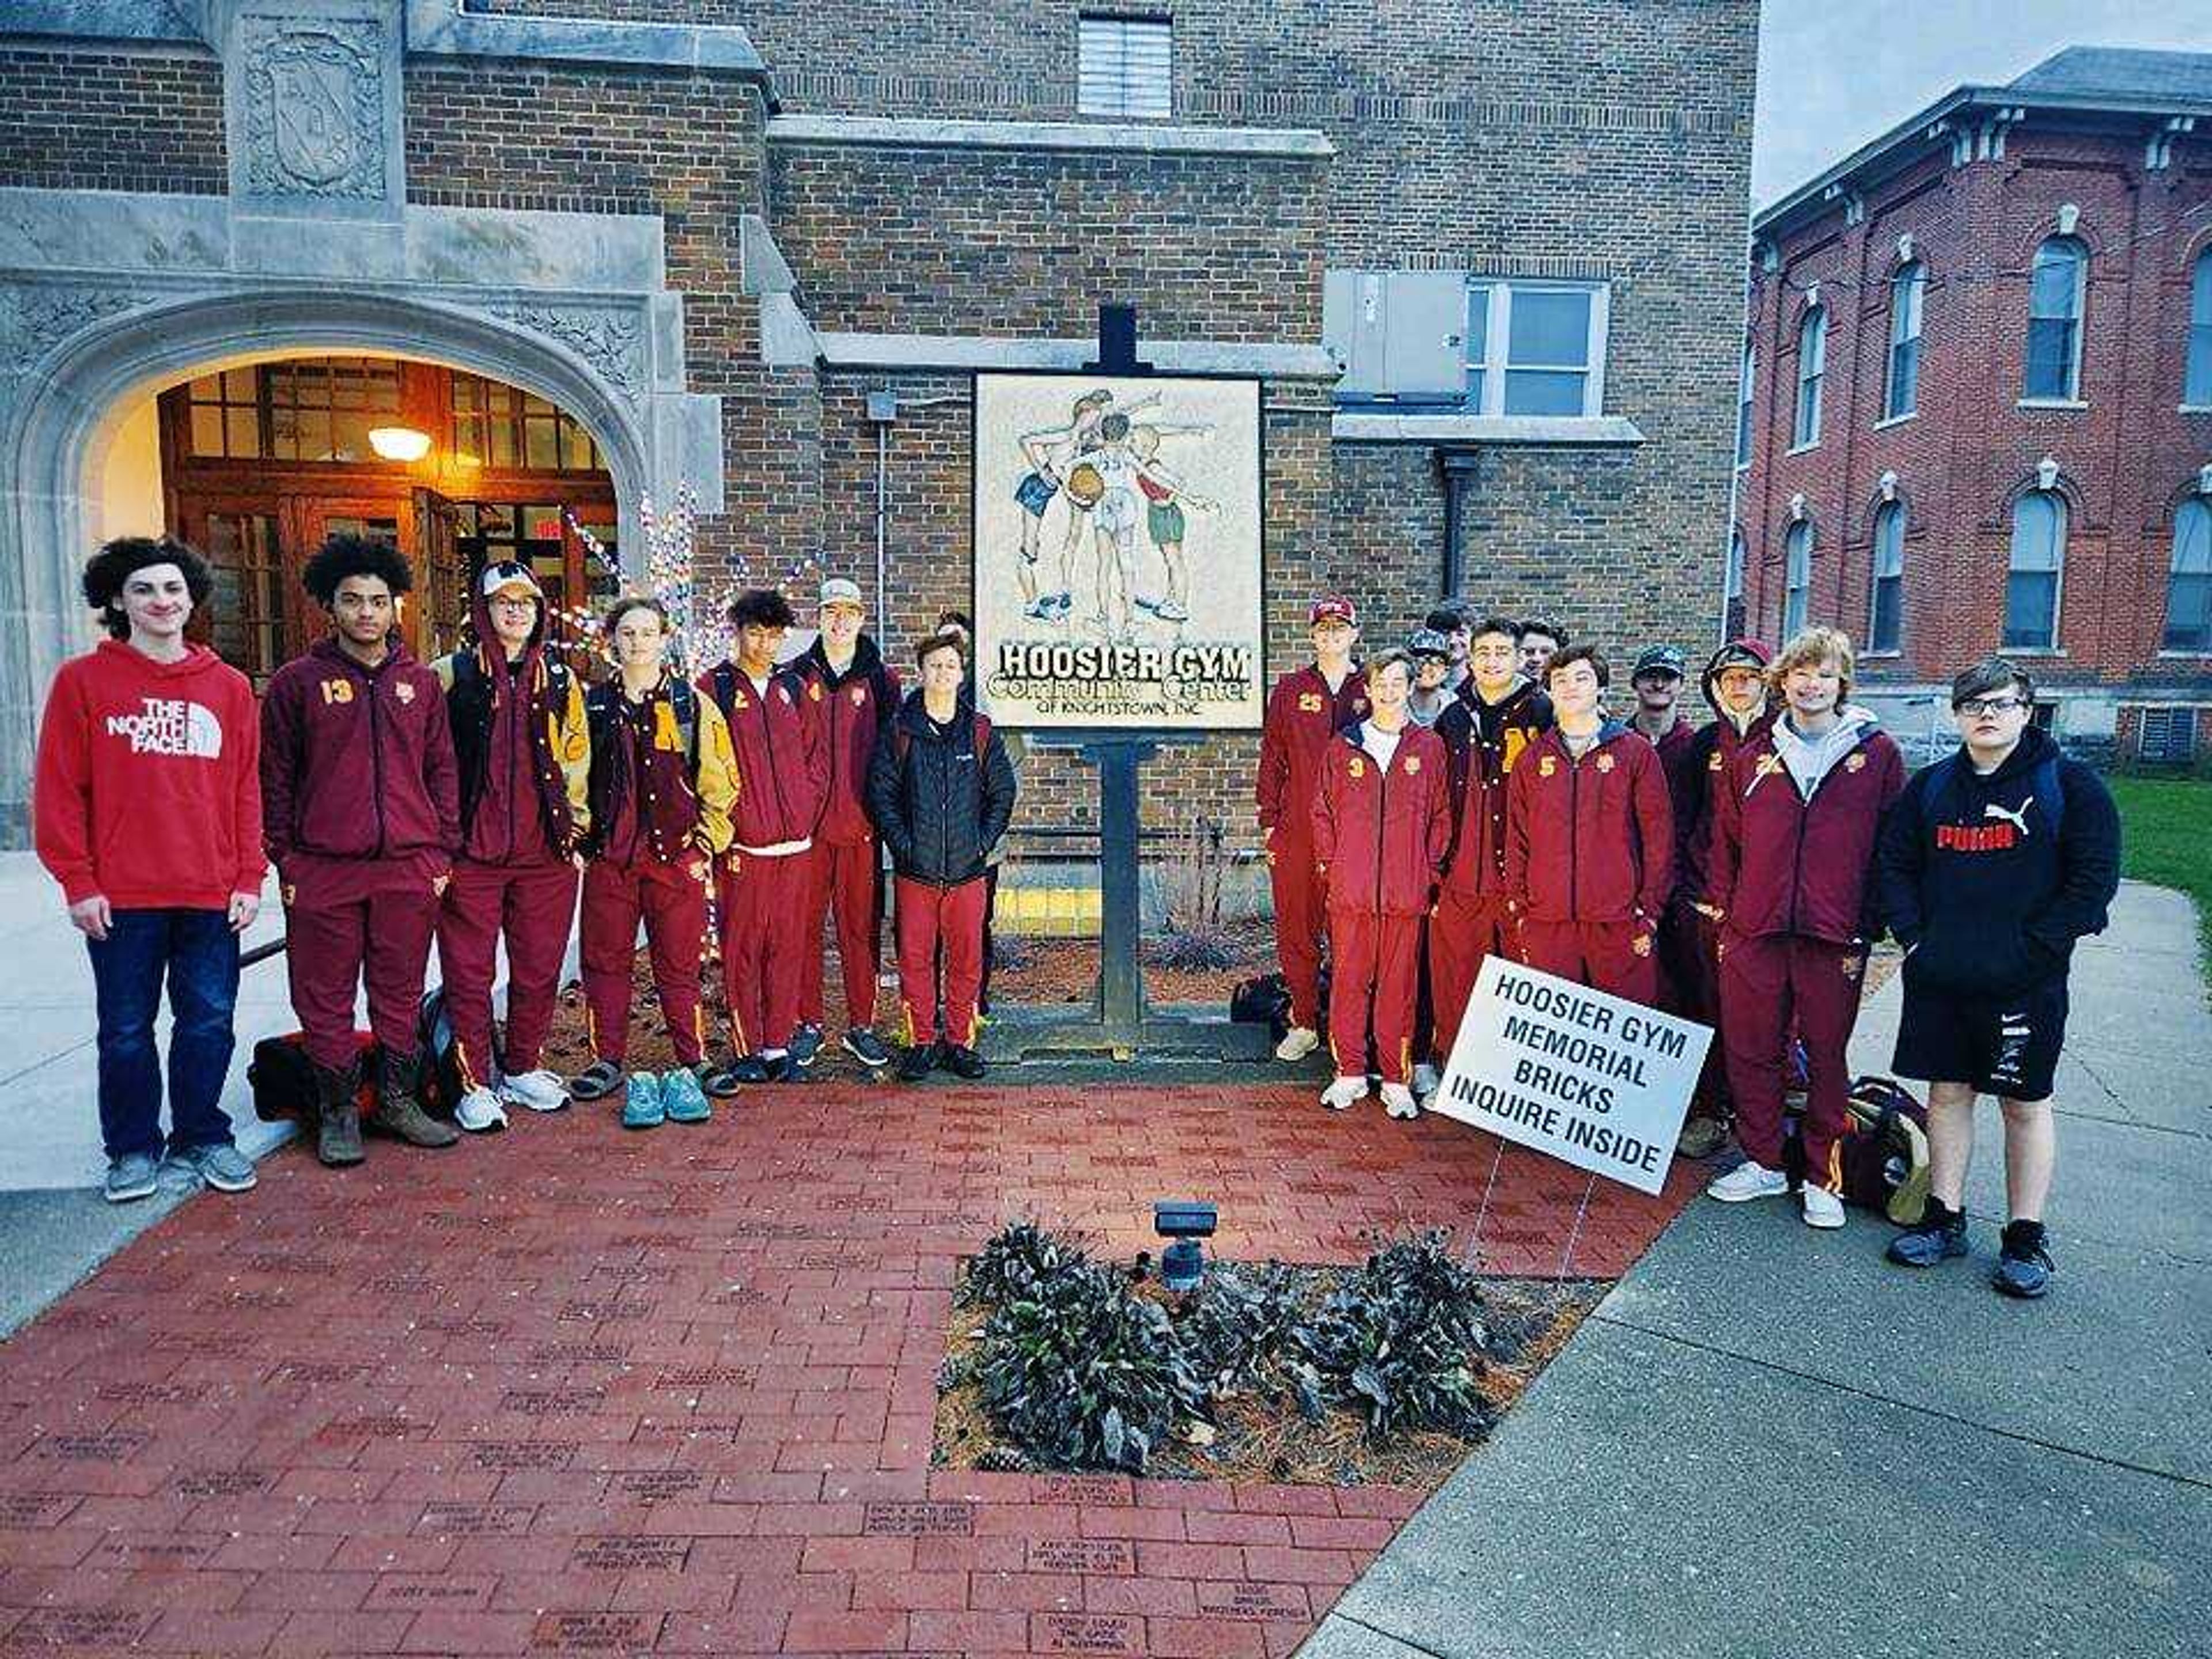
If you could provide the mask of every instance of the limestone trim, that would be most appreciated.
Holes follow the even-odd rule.
[[[774,115],[765,125],[769,145],[1122,152],[1200,155],[1255,159],[1324,159],[1336,154],[1336,146],[1318,129],[1275,129],[1000,120],[887,118],[812,114]]]
[[[1564,447],[1620,447],[1641,445],[1646,440],[1639,427],[1626,416],[1533,416],[1359,412],[1336,413],[1331,425],[1335,441],[1418,443],[1455,442]]]
[[[1079,370],[1098,358],[1096,338],[1030,338],[880,334],[820,331],[814,334],[823,366],[831,369],[930,369],[963,371]],[[1334,358],[1320,345],[1177,340],[1139,340],[1139,356],[1158,372],[1334,380],[1340,372]]]

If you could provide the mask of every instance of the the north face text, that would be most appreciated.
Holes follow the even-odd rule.
[[[109,715],[106,730],[110,736],[128,738],[132,754],[157,754],[216,759],[222,755],[222,732],[216,715],[204,706],[188,701],[143,697],[141,713]]]

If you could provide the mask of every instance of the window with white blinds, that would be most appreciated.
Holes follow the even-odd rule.
[[[1085,15],[1079,19],[1078,109],[1083,114],[1157,119],[1168,118],[1172,113],[1172,27],[1168,20]]]

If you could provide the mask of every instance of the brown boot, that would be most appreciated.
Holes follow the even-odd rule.
[[[330,1167],[343,1167],[362,1163],[364,1155],[357,1097],[361,1077],[361,1064],[358,1058],[343,1069],[335,1070],[317,1065],[313,1068],[316,1092],[317,1155],[321,1164]]]
[[[433,1148],[450,1146],[460,1139],[460,1133],[453,1125],[429,1117],[416,1097],[418,1055],[397,1054],[386,1048],[381,1056],[379,1103],[375,1127],[418,1147]]]

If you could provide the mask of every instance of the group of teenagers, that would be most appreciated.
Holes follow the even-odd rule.
[[[1805,1223],[1823,1230],[1844,1225],[1842,1151],[1852,1078],[1847,1052],[1871,949],[1887,934],[1903,949],[1903,1006],[1892,1069],[1927,1085],[1931,1194],[1923,1219],[1887,1246],[1899,1265],[1925,1267],[1967,1252],[1964,1193],[1979,1095],[1996,1097],[2004,1119],[2008,1210],[1993,1282],[2008,1295],[2040,1297],[2054,1272],[2043,1218],[2057,1155],[2051,1098],[2068,1008],[2067,976],[2075,941],[2103,929],[2119,872],[2118,813],[2103,782],[2035,726],[2033,678],[2014,660],[1989,657],[1958,673],[1949,691],[1960,747],[1912,775],[1872,712],[1852,702],[1855,652],[1842,630],[1811,626],[1780,647],[1739,637],[1711,653],[1699,679],[1712,719],[1695,725],[1679,707],[1687,664],[1676,647],[1654,644],[1635,656],[1623,716],[1609,712],[1609,662],[1555,625],[1441,607],[1407,642],[1357,660],[1358,620],[1351,601],[1329,596],[1310,606],[1313,660],[1278,681],[1267,704],[1257,787],[1289,1012],[1278,1058],[1301,1061],[1322,1046],[1325,961],[1330,1109],[1352,1107],[1376,1080],[1388,1113],[1411,1119],[1440,1083],[1485,957],[1495,956],[1710,1025],[1716,1032],[1680,1139],[1685,1156],[1713,1158],[1734,1139],[1744,1159],[1710,1181],[1709,1195],[1734,1203],[1796,1193]],[[1802,1180],[1786,1166],[1786,1098],[1802,1088]]]
[[[332,1167],[362,1162],[365,1093],[371,1128],[426,1148],[505,1127],[509,1108],[545,1112],[618,1095],[626,1127],[708,1121],[713,1098],[806,1074],[823,1047],[823,923],[833,917],[847,1004],[843,1047],[871,1069],[981,1076],[975,1042],[992,853],[1012,817],[1017,781],[1005,739],[974,707],[966,619],[950,612],[915,651],[916,685],[905,689],[868,634],[856,584],[823,581],[817,637],[800,657],[781,660],[793,608],[777,592],[747,590],[729,604],[730,654],[690,680],[672,665],[671,616],[653,597],[620,597],[603,618],[610,674],[588,684],[548,639],[548,599],[526,564],[491,562],[473,584],[471,618],[459,648],[426,665],[406,651],[398,626],[410,568],[385,540],[335,534],[304,563],[301,585],[328,620],[324,637],[272,675],[263,694],[185,630],[215,581],[200,554],[170,537],[111,541],[85,566],[82,588],[108,636],[59,671],[42,719],[33,796],[35,847],[89,945],[98,1008],[98,1093],[111,1201],[150,1195],[166,1156],[226,1192],[255,1184],[220,1101],[232,1054],[240,948],[273,863],[283,902],[290,999],[312,1074],[317,1155]],[[422,1002],[434,943],[459,1090],[451,1121],[424,1108]],[[590,1061],[570,1079],[543,1064],[572,927],[579,946]],[[903,1043],[895,1056],[874,1034],[884,848],[894,869]],[[639,929],[677,1064],[661,1071],[627,1068]],[[730,1054],[710,1058],[702,985],[710,930],[719,943]],[[167,1135],[154,1021],[166,981],[172,1013]],[[503,946],[506,1020],[495,1040],[492,994]],[[356,1005],[365,992],[372,1042],[356,1030]]]
[[[856,584],[824,580],[813,643],[786,663],[789,601],[764,588],[731,601],[729,655],[688,679],[663,605],[627,594],[603,618],[609,675],[588,685],[549,639],[550,605],[528,566],[495,562],[476,580],[460,647],[426,665],[406,652],[398,624],[412,572],[388,542],[341,533],[305,562],[301,585],[328,620],[324,637],[272,675],[263,696],[185,629],[215,586],[207,561],[173,538],[110,541],[87,562],[82,589],[108,637],[60,669],[43,714],[33,798],[35,845],[90,949],[98,1008],[98,1092],[111,1200],[151,1194],[165,1155],[222,1191],[255,1183],[219,1102],[232,1054],[240,948],[273,862],[285,912],[289,993],[312,1073],[317,1155],[331,1166],[362,1162],[364,1094],[376,1129],[423,1147],[505,1127],[506,1113],[618,1097],[626,1127],[708,1121],[713,1098],[805,1075],[824,1045],[823,924],[832,921],[846,995],[844,1048],[872,1071],[981,1076],[975,1045],[995,857],[1018,788],[1006,738],[976,707],[966,618],[950,611],[917,647],[908,690],[869,635]],[[2104,785],[2034,726],[2031,677],[2005,658],[1976,662],[1951,685],[1960,748],[1908,778],[1899,748],[1850,697],[1855,658],[1843,632],[1810,627],[1779,649],[1742,637],[1713,653],[1700,678],[1710,722],[1683,714],[1684,653],[1654,644],[1634,659],[1626,719],[1609,714],[1607,659],[1554,625],[1440,608],[1403,647],[1357,659],[1358,617],[1332,596],[1310,605],[1311,661],[1278,680],[1267,701],[1255,791],[1289,1008],[1278,1057],[1301,1061],[1319,1048],[1325,958],[1332,1076],[1322,1103],[1347,1109],[1376,1082],[1391,1115],[1413,1118],[1447,1064],[1484,957],[1494,955],[1711,1025],[1717,1032],[1680,1143],[1686,1155],[1746,1154],[1707,1189],[1730,1202],[1786,1194],[1784,1092],[1802,1081],[1804,1221],[1838,1228],[1851,1034],[1870,949],[1887,932],[1905,951],[1896,1072],[1927,1082],[1932,1193],[1924,1220],[1892,1241],[1892,1259],[1923,1267],[1966,1251],[1963,1195],[1978,1094],[2002,1104],[2008,1206],[1996,1281],[2013,1295],[2041,1295],[2053,1270],[2042,1218],[2056,1152],[2050,1103],[2075,940],[2102,929],[2118,875],[2118,815]],[[452,1121],[423,1108],[421,1000],[434,943],[459,1089]],[[543,1065],[574,918],[590,1060],[565,1079]],[[626,1066],[640,927],[677,1064],[659,1072]],[[874,1035],[884,854],[892,867],[902,1030],[896,1055]],[[701,982],[710,931],[719,942],[730,1054],[710,1058]],[[172,1012],[167,1135],[154,1020],[165,984]],[[506,1022],[495,1042],[492,992],[504,946]],[[373,1042],[355,1029],[364,990]]]

